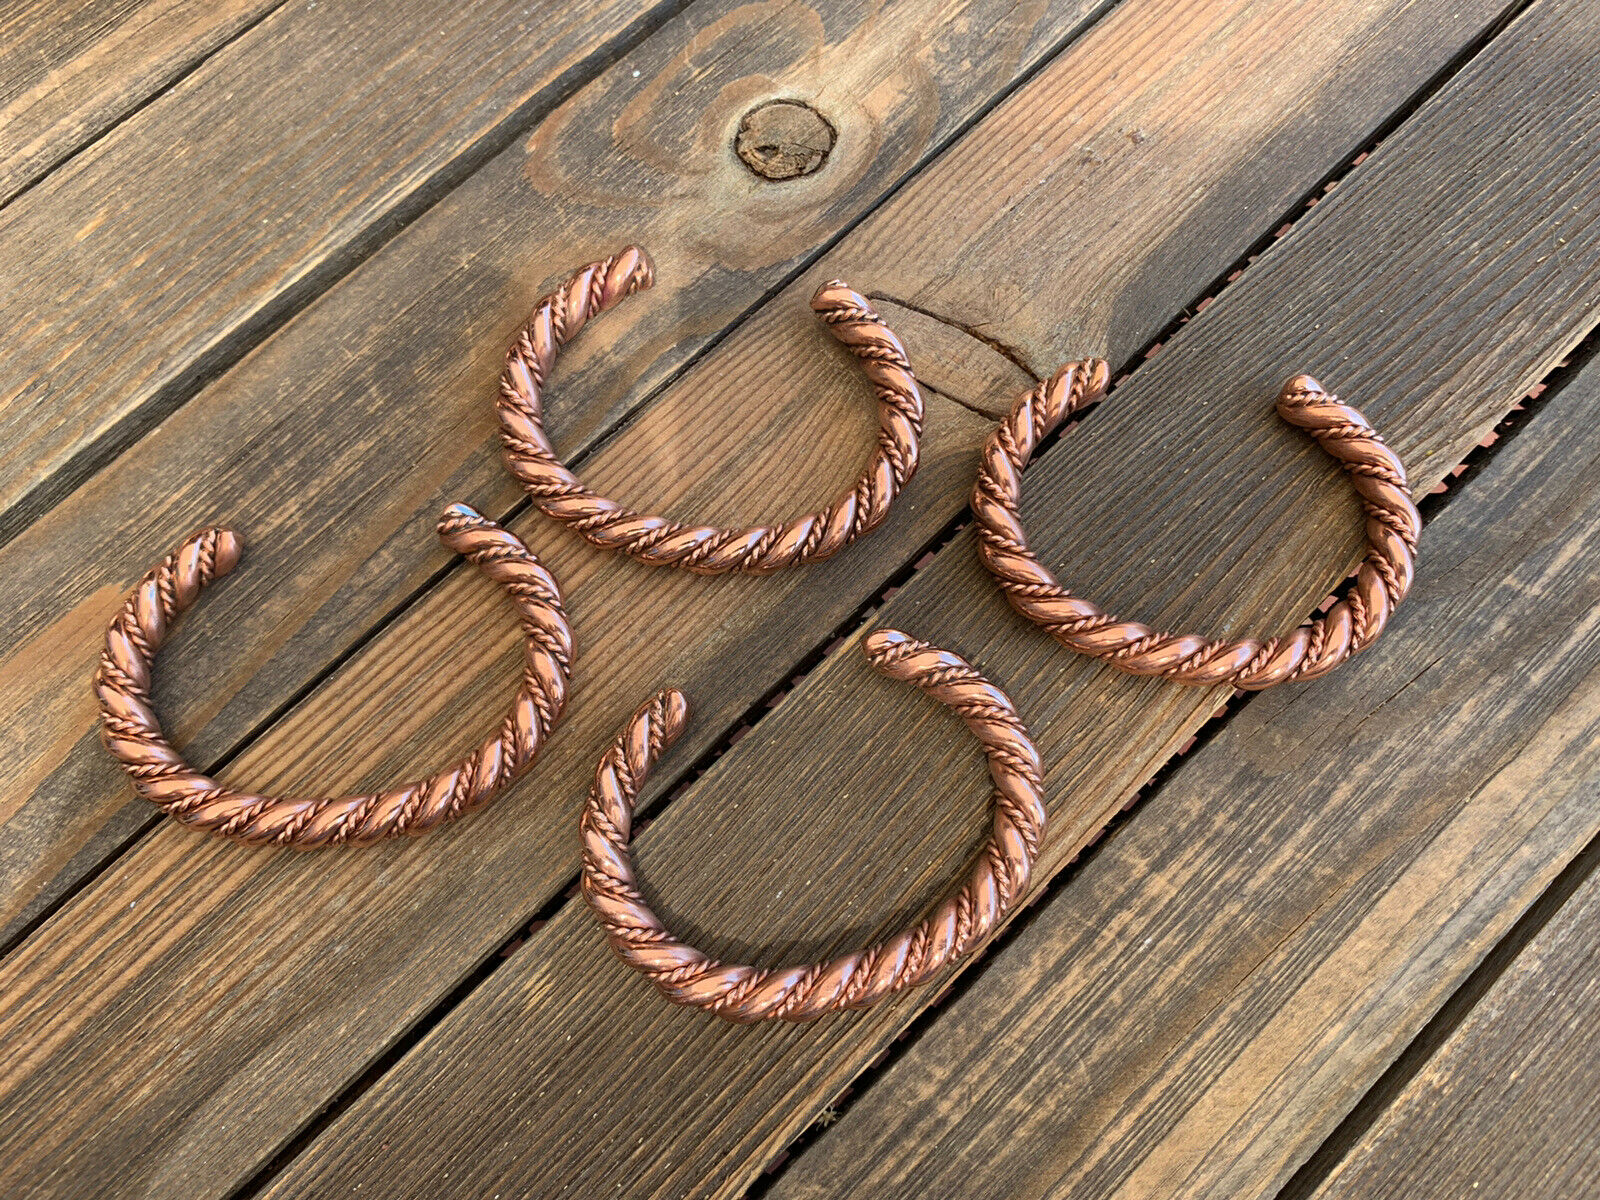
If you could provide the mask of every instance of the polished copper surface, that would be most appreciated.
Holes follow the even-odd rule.
[[[463,504],[446,508],[437,528],[443,542],[505,588],[516,604],[526,643],[523,682],[496,735],[465,759],[429,778],[380,793],[329,799],[278,798],[235,791],[191,768],[166,740],[150,704],[151,662],[178,617],[196,601],[205,586],[235,568],[243,546],[231,530],[212,528],[196,533],[142,579],[111,624],[95,681],[107,747],[132,776],[136,791],[183,824],[242,841],[308,848],[419,833],[478,806],[530,766],[565,705],[574,645],[556,581],[517,537]]]
[[[813,965],[771,969],[717,962],[671,935],[638,891],[629,849],[635,800],[654,763],[683,730],[689,713],[685,695],[673,688],[660,692],[635,714],[602,759],[582,819],[584,896],[601,920],[619,957],[649,977],[672,1002],[697,1007],[736,1022],[778,1019],[803,1022],[829,1012],[867,1007],[890,993],[925,982],[945,965],[965,956],[992,931],[1023,894],[1044,834],[1046,818],[1038,754],[1009,697],[958,655],[892,630],[879,630],[865,638],[870,663],[890,677],[914,685],[958,712],[983,746],[995,788],[992,832],[960,889],[920,923],[866,949]]]
[[[880,430],[871,460],[857,482],[822,510],[782,524],[742,528],[688,527],[661,517],[639,514],[591,491],[557,459],[543,427],[543,392],[558,350],[592,317],[653,282],[653,267],[641,248],[629,246],[613,257],[585,266],[558,289],[541,300],[508,355],[498,407],[506,464],[542,511],[600,547],[620,551],[648,564],[678,567],[705,574],[769,572],[801,562],[826,558],[882,522],[898,492],[916,471],[924,406],[902,345],[865,298],[837,280],[821,286],[810,303],[831,334],[859,359],[878,396]]]
[[[1094,359],[1068,365],[1020,399],[986,443],[971,503],[978,523],[980,557],[1017,610],[1067,646],[1132,674],[1159,676],[1192,686],[1230,683],[1246,691],[1322,676],[1375,639],[1411,586],[1420,522],[1401,463],[1356,408],[1341,403],[1309,375],[1289,378],[1277,399],[1277,411],[1287,422],[1311,434],[1344,469],[1365,504],[1368,551],[1351,590],[1326,612],[1286,637],[1229,641],[1160,632],[1138,622],[1120,619],[1064,588],[1031,551],[1019,518],[1020,478],[1038,443],[1080,407],[1105,391],[1106,364]]]

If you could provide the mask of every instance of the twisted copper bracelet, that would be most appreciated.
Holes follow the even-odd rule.
[[[584,266],[560,288],[544,297],[515,341],[502,376],[498,411],[507,466],[541,510],[599,547],[622,552],[650,565],[674,566],[705,574],[766,573],[802,562],[829,557],[882,522],[899,492],[917,468],[924,405],[901,343],[865,298],[839,281],[824,283],[810,303],[831,334],[859,359],[878,396],[880,430],[872,459],[855,484],[822,510],[782,524],[743,528],[689,527],[661,517],[642,515],[591,491],[557,459],[543,426],[542,395],[558,350],[595,315],[653,283],[653,267],[642,249],[630,245],[615,256]]]
[[[1067,646],[1132,674],[1160,676],[1180,683],[1203,686],[1229,683],[1246,691],[1323,676],[1376,638],[1411,586],[1420,522],[1401,463],[1356,408],[1341,403],[1309,375],[1295,375],[1284,384],[1276,405],[1284,420],[1310,434],[1344,469],[1365,504],[1368,550],[1352,589],[1326,612],[1283,638],[1219,640],[1156,631],[1143,624],[1118,618],[1062,587],[1031,551],[1019,518],[1020,477],[1039,442],[1082,405],[1104,392],[1106,364],[1093,359],[1069,365],[1020,399],[986,443],[971,503],[978,523],[980,557],[1018,611]]]
[[[556,581],[516,536],[461,503],[447,507],[437,527],[442,541],[504,587],[517,605],[526,643],[523,683],[497,734],[466,759],[429,778],[385,792],[332,799],[277,798],[234,791],[190,767],[166,740],[151,706],[150,680],[152,661],[178,616],[191,606],[208,583],[229,573],[240,559],[241,541],[231,530],[210,527],[195,534],[143,578],[110,625],[94,684],[101,706],[104,743],[133,778],[136,791],[183,824],[245,842],[309,848],[420,833],[482,803],[529,767],[564,709],[574,643]]]
[[[672,1002],[700,1008],[737,1023],[774,1019],[804,1022],[829,1012],[867,1007],[890,993],[921,984],[946,965],[963,957],[991,932],[1024,892],[1044,834],[1046,819],[1038,754],[1009,697],[959,656],[891,629],[869,634],[864,646],[872,665],[890,677],[912,684],[959,713],[983,746],[995,788],[992,832],[960,889],[920,923],[883,942],[823,963],[773,970],[717,962],[671,935],[637,890],[629,846],[635,800],[652,766],[684,729],[688,714],[687,699],[676,689],[661,691],[636,713],[602,759],[582,819],[584,896],[600,919],[619,958],[649,977]]]

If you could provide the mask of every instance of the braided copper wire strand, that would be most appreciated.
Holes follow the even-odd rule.
[[[384,792],[329,799],[278,798],[232,790],[189,766],[165,738],[150,702],[152,660],[176,621],[210,582],[229,573],[238,563],[243,545],[231,530],[210,527],[195,534],[143,578],[110,625],[94,685],[100,703],[104,743],[132,777],[136,791],[183,824],[241,841],[310,848],[420,833],[481,804],[530,766],[565,706],[574,648],[557,583],[519,538],[462,503],[447,507],[437,527],[442,541],[507,590],[517,607],[525,641],[523,683],[496,734],[466,758],[431,777]]]
[[[1021,475],[1039,442],[1080,407],[1104,392],[1107,368],[1097,359],[1069,365],[1020,399],[986,443],[972,501],[978,527],[980,556],[1016,610],[1067,646],[1132,674],[1158,676],[1194,686],[1230,684],[1247,691],[1322,676],[1376,639],[1411,586],[1420,522],[1401,462],[1356,408],[1342,403],[1307,374],[1289,378],[1277,399],[1277,411],[1285,421],[1309,433],[1349,476],[1365,507],[1368,550],[1351,590],[1325,613],[1283,637],[1230,641],[1167,633],[1113,615],[1063,587],[1030,550],[1019,516]]]
[[[558,350],[595,315],[654,282],[652,264],[642,249],[631,245],[614,256],[585,266],[541,301],[511,348],[502,378],[498,409],[506,464],[540,509],[599,547],[622,552],[650,565],[677,567],[704,574],[770,572],[802,562],[827,558],[881,523],[901,489],[916,472],[924,411],[922,400],[902,344],[864,297],[838,280],[821,285],[810,304],[830,333],[856,357],[877,393],[880,430],[871,460],[855,484],[821,510],[781,524],[740,528],[686,526],[659,516],[642,515],[591,491],[557,459],[543,425],[543,394]]]
[[[918,924],[866,949],[814,964],[773,970],[718,962],[672,935],[638,892],[629,848],[635,800],[654,763],[684,729],[688,714],[687,699],[676,689],[661,691],[636,713],[601,760],[582,819],[584,895],[604,926],[618,957],[649,977],[668,999],[740,1023],[769,1019],[808,1021],[829,1012],[864,1008],[894,992],[924,983],[944,966],[965,956],[993,931],[1026,890],[1047,823],[1038,754],[1009,697],[958,655],[892,629],[869,634],[864,646],[871,663],[887,676],[913,685],[957,711],[981,743],[995,787],[992,832],[958,891]]]

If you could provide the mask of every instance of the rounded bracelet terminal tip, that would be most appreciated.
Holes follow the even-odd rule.
[[[1020,397],[985,444],[972,497],[980,558],[1016,611],[1068,647],[1130,674],[1160,677],[1190,686],[1232,685],[1246,691],[1319,678],[1374,641],[1411,587],[1420,522],[1401,461],[1356,408],[1341,402],[1309,374],[1294,374],[1281,387],[1275,406],[1280,418],[1313,437],[1345,472],[1365,509],[1368,550],[1351,589],[1326,612],[1285,635],[1228,640],[1170,633],[1114,615],[1062,585],[1033,552],[1020,517],[1021,478],[1040,442],[1083,404],[1095,382],[1104,379],[1103,364],[1090,360],[1068,366],[1069,376],[1087,375],[1086,388],[1063,387],[1061,373]]]

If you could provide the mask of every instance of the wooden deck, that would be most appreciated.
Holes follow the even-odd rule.
[[[1590,0],[885,0],[586,0],[582,3],[22,0],[0,16],[0,738],[0,1197],[636,1197],[1416,1200],[1600,1195],[1600,605],[1600,139],[1600,5]],[[983,835],[984,767],[958,721],[866,669],[859,640],[887,624],[961,651],[1013,694],[1046,766],[1052,824],[1030,906],[951,981],[810,1026],[736,1027],[672,1007],[612,956],[576,892],[578,811],[600,752],[640,700],[670,682],[694,701],[693,724],[650,787],[636,855],[654,903],[709,952],[776,965],[845,948],[902,924],[939,896]],[[539,764],[491,808],[419,840],[311,854],[255,850],[186,832],[137,799],[100,745],[89,684],[105,624],[137,577],[196,526],[226,522],[246,538],[245,563],[187,616],[159,668],[158,710],[194,763],[265,791],[351,791],[420,773],[484,735],[515,684],[519,638],[505,599],[433,540],[434,517],[455,499],[509,522],[562,580],[580,646],[570,707]],[[1379,644],[1323,681],[1246,696],[1127,677],[1072,655],[1012,613],[977,562],[965,512],[978,446],[1017,393],[1066,358],[1108,357],[1116,386],[1026,474],[1026,515],[1040,555],[1078,589],[1143,619],[1224,635],[1276,630],[1305,619],[1360,558],[1360,509],[1334,466],[1272,414],[1277,383],[1304,369],[1362,408],[1406,462],[1426,517],[1416,588]],[[558,449],[596,488],[669,513],[728,524],[804,512],[858,472],[874,420],[858,375],[804,303],[831,276],[868,293],[904,340],[927,393],[923,467],[882,528],[829,562],[758,579],[689,577],[601,553],[531,510],[501,466],[492,398],[507,339],[550,283],[630,240],[654,253],[659,283],[585,329],[556,368],[547,415]],[[801,150],[745,163],[733,149],[743,119],[782,98]]]

